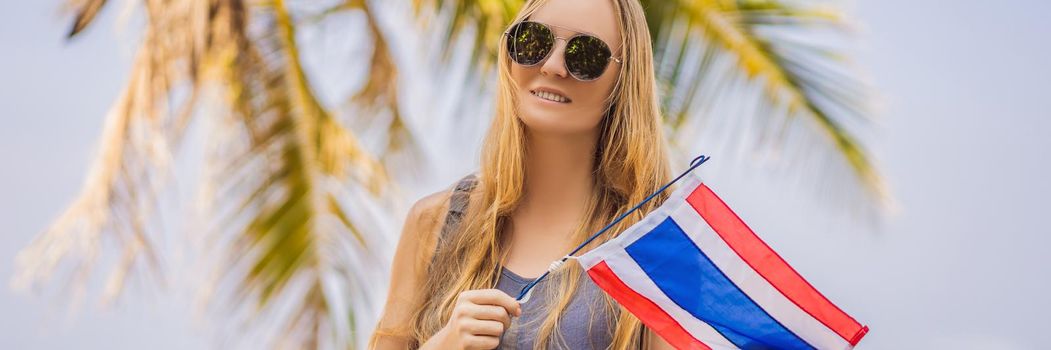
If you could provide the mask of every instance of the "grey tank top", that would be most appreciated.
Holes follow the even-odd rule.
[[[560,319],[557,331],[551,335],[546,349],[570,349],[574,350],[607,349],[612,341],[612,330],[609,325],[615,316],[607,312],[602,292],[584,272],[576,276],[563,278],[580,278],[578,288]],[[547,310],[550,306],[546,297],[551,288],[557,288],[559,275],[552,275],[539,282],[534,288],[529,299],[522,306],[522,316],[513,319],[510,327],[505,331],[498,349],[533,350],[537,332],[548,313]],[[477,183],[476,177],[472,174],[460,179],[450,199],[449,210],[441,231],[440,239],[444,240],[454,233],[467,206],[468,194]],[[533,280],[518,275],[503,267],[496,288],[512,296],[517,296],[521,289]]]

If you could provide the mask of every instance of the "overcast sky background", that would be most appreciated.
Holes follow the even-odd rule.
[[[903,211],[879,233],[862,233],[848,225],[818,224],[823,212],[801,199],[777,194],[776,184],[754,177],[720,178],[708,180],[756,231],[837,304],[872,328],[857,349],[1046,349],[1051,303],[1051,260],[1046,253],[1051,231],[1041,220],[1048,219],[1051,172],[1051,88],[1051,39],[1051,3],[1040,1],[958,1],[951,4],[897,0],[859,1],[854,9],[870,48],[863,59],[885,99],[878,155]],[[0,349],[58,349],[81,348],[132,349],[185,349],[210,347],[207,330],[195,322],[189,296],[179,293],[133,294],[111,309],[101,309],[91,301],[71,317],[51,299],[15,294],[6,285],[12,275],[14,255],[51,221],[79,190],[102,128],[103,115],[125,81],[131,50],[114,33],[115,8],[107,9],[101,22],[80,39],[66,45],[62,39],[70,20],[55,16],[56,1],[11,1],[0,16],[0,145],[0,220],[4,225],[0,249]]]

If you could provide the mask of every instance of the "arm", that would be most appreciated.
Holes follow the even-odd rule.
[[[408,349],[412,341],[410,324],[418,306],[419,291],[423,285],[426,268],[425,262],[429,261],[436,243],[438,224],[444,220],[444,214],[449,192],[443,191],[426,196],[415,203],[409,211],[394,256],[391,269],[390,286],[384,310],[369,345],[370,349],[381,350]]]

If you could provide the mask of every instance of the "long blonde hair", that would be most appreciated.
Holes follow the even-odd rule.
[[[411,321],[412,335],[417,345],[433,336],[449,320],[457,295],[466,290],[494,288],[500,274],[503,235],[511,214],[522,197],[525,172],[525,126],[516,115],[515,81],[511,78],[506,42],[499,47],[497,108],[483,148],[477,187],[470,194],[468,207],[457,229],[446,244],[438,244],[418,301],[419,311]],[[659,111],[650,37],[643,10],[637,0],[612,0],[622,33],[620,45],[623,61],[619,76],[608,100],[608,109],[602,121],[595,159],[594,193],[587,206],[587,219],[575,230],[574,239],[577,244],[653,192],[670,179]],[[545,347],[558,328],[559,319],[577,289],[579,278],[559,278],[558,287],[549,289],[554,295],[545,300],[553,301],[537,333],[537,349]],[[624,312],[606,295],[605,304],[613,319],[608,329],[614,329],[612,349],[634,349],[641,341],[641,323],[628,312]],[[610,232],[620,232],[636,222],[667,196],[663,194],[615,226]],[[547,1],[533,0],[525,4],[513,23],[526,19]],[[582,272],[579,264],[567,264],[550,277],[577,276]],[[591,244],[595,246],[612,237],[607,235]]]

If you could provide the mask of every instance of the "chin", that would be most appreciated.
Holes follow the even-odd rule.
[[[596,126],[581,125],[580,120],[573,119],[580,116],[567,115],[567,113],[547,113],[539,111],[520,111],[519,118],[530,132],[555,135],[564,135],[585,133],[593,130]]]

